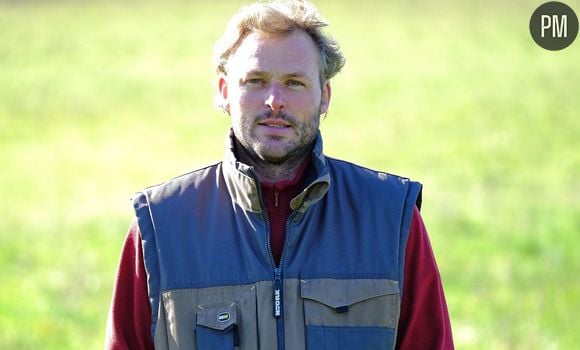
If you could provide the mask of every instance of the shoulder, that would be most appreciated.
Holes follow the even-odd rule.
[[[169,180],[146,188],[140,191],[135,194],[134,201],[140,197],[143,199],[147,198],[147,201],[159,201],[168,198],[185,196],[189,194],[197,192],[203,188],[207,188],[206,184],[214,184],[219,175],[222,166],[222,162],[218,162],[213,164],[199,168],[184,174],[179,175]]]
[[[408,186],[411,182],[420,185],[417,181],[412,181],[408,178],[403,176],[393,174],[385,171],[372,169],[347,161],[329,157],[325,157],[327,162],[328,167],[332,177],[336,180],[347,180],[356,185],[383,186],[387,184],[395,186]]]
[[[339,191],[346,191],[353,194],[357,198],[371,202],[392,202],[405,201],[416,204],[420,208],[422,200],[422,184],[416,181],[413,181],[408,178],[383,171],[375,170],[346,161],[327,157],[327,166],[329,170],[331,181]]]

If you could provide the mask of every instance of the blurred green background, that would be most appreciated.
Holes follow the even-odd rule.
[[[442,273],[457,349],[574,349],[580,342],[580,247],[577,240],[580,228],[580,38],[564,51],[552,52],[539,48],[528,32],[529,17],[541,1],[358,1],[316,1],[319,8],[331,23],[329,31],[339,40],[348,59],[343,72],[334,80],[332,107],[322,126],[327,154],[417,179],[425,184],[423,213]],[[0,1],[0,349],[101,349],[106,319],[120,248],[132,216],[130,198],[133,192],[222,157],[228,119],[213,107],[211,48],[241,1],[12,1]],[[565,1],[579,14],[580,1]]]

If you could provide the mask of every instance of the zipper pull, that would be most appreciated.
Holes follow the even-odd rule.
[[[278,207],[279,203],[279,193],[276,189],[274,192],[275,202],[275,207]]]
[[[277,318],[281,317],[282,297],[282,286],[281,273],[280,268],[277,268],[273,271],[275,272],[274,287],[274,316]]]

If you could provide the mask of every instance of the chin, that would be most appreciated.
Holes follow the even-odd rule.
[[[254,152],[259,155],[261,159],[269,161],[283,161],[287,158],[289,153],[287,144],[282,142],[272,142],[271,140],[264,142],[257,143],[254,148]]]
[[[288,154],[285,152],[281,153],[273,152],[258,152],[259,157],[264,161],[270,163],[275,164],[279,164],[284,162],[289,159],[288,158]]]

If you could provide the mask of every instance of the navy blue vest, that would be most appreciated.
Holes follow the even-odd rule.
[[[269,225],[266,210],[262,207],[258,184],[249,167],[236,161],[231,151],[224,161],[179,177],[139,193],[133,199],[142,239],[152,314],[152,331],[156,348],[238,349],[394,349],[403,283],[405,249],[414,206],[420,203],[421,185],[404,178],[371,170],[342,161],[323,157],[320,135],[314,150],[313,163],[308,173],[309,185],[291,204],[293,211],[287,221],[284,250],[279,268],[274,264],[269,245]]]

